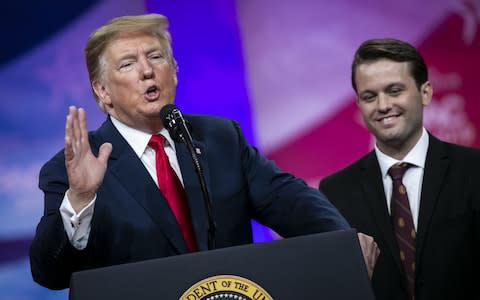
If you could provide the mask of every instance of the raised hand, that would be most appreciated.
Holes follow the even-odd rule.
[[[64,151],[66,168],[69,181],[69,186],[68,197],[73,208],[78,214],[94,197],[99,187],[102,182],[106,171],[108,159],[112,150],[112,144],[106,143],[100,146],[98,158],[94,156],[91,150],[88,138],[88,132],[86,122],[86,114],[83,108],[77,108],[71,105],[66,119],[65,138],[65,147]]]

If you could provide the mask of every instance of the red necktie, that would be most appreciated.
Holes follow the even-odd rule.
[[[405,172],[411,165],[405,163],[392,166],[388,172],[392,179],[393,183],[391,203],[391,216],[400,252],[400,257],[404,268],[409,295],[409,299],[414,299],[415,277],[415,243],[416,233],[410,208],[410,206],[406,189],[402,182],[402,179]]]
[[[199,251],[198,250],[197,246],[187,202],[185,191],[179,179],[170,164],[164,149],[165,137],[159,134],[152,136],[148,144],[152,148],[156,151],[156,167],[158,184],[161,192],[166,200],[176,219],[179,226],[188,249],[191,252]]]

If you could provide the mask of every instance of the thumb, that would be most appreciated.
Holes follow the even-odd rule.
[[[106,164],[109,157],[112,151],[113,146],[112,145],[111,143],[106,143],[102,144],[99,150],[99,153],[98,158],[101,162]]]

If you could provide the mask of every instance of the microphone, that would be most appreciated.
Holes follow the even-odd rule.
[[[174,141],[182,143],[187,143],[192,140],[190,133],[182,114],[176,105],[172,104],[168,104],[161,108],[160,117],[164,126],[169,132]]]
[[[173,104],[167,104],[160,110],[160,117],[164,126],[169,132],[169,133],[176,142],[180,142],[186,144],[193,162],[196,173],[201,187],[203,199],[207,214],[208,224],[208,249],[211,250],[215,248],[215,236],[216,226],[213,215],[211,201],[202,168],[194,147],[193,141],[188,127],[189,123],[186,122],[177,106]]]

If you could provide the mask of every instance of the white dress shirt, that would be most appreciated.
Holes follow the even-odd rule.
[[[77,214],[73,209],[66,192],[59,210],[61,214],[65,230],[70,241],[74,247],[81,250],[86,247],[91,227],[91,221],[93,214],[96,195],[88,205]],[[133,128],[129,127],[111,116],[112,123],[131,147],[143,163],[153,180],[158,185],[155,160],[155,151],[147,145],[152,135]],[[165,137],[166,141],[164,148],[169,160],[170,164],[174,170],[183,186],[183,180],[176,154],[175,145],[167,130],[164,128],[158,133]]]
[[[402,181],[406,188],[415,229],[417,231],[418,218],[424,170],[429,141],[428,133],[424,127],[423,129],[422,135],[416,144],[404,158],[404,159],[400,161],[388,156],[380,151],[380,150],[375,144],[375,152],[377,156],[381,171],[385,194],[389,213],[391,212],[392,179],[388,174],[389,168],[396,164],[404,162],[413,165],[407,169],[403,177]]]

